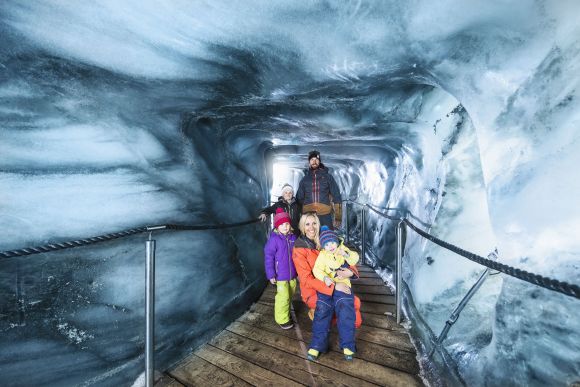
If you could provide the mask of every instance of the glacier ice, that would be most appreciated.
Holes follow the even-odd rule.
[[[0,188],[1,250],[92,236],[140,226],[168,223],[207,224],[235,222],[253,218],[286,181],[297,186],[310,149],[318,148],[347,198],[412,212],[414,222],[439,237],[482,256],[496,251],[501,262],[572,283],[579,283],[580,182],[576,176],[579,154],[580,9],[575,1],[474,2],[325,2],[249,1],[238,3],[103,1],[85,3],[44,1],[29,3],[10,1],[0,3]],[[2,261],[0,272],[0,385],[17,380],[23,385],[129,385],[142,373],[144,234],[93,246]],[[444,360],[452,360],[451,375],[438,368],[440,358],[423,359],[425,377],[434,385],[460,379],[469,385],[567,385],[580,381],[579,301],[502,275],[491,275],[468,305],[442,345]],[[158,248],[158,360],[161,367],[169,365],[243,311],[263,286],[260,252],[266,230],[259,224],[225,231],[154,233]],[[439,333],[452,310],[484,268],[445,251],[408,232],[404,272],[407,312],[423,341]],[[374,264],[394,268],[395,244],[394,223],[370,213],[366,223]],[[361,219],[355,206],[348,212],[353,237],[357,238]]]

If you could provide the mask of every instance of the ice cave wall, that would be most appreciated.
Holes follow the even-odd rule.
[[[244,220],[266,202],[272,177],[264,160],[275,160],[297,170],[304,167],[303,155],[312,147],[320,147],[347,194],[381,205],[408,208],[437,235],[484,256],[497,248],[500,261],[577,284],[580,219],[579,184],[574,172],[578,162],[579,7],[573,2],[464,3],[453,1],[438,3],[359,2],[346,4],[265,2],[198,4],[169,5],[101,2],[88,5],[48,2],[28,4],[7,1],[1,4],[2,192],[2,249],[92,235],[163,221],[203,223]],[[122,243],[23,260],[2,261],[2,379],[35,383],[127,383],[140,372],[143,240],[133,238]],[[451,332],[445,346],[463,379],[472,385],[565,384],[578,380],[578,310],[575,300],[496,275],[488,280]],[[250,301],[253,289],[242,292],[260,276],[259,251],[264,232],[260,227],[242,232],[159,235],[159,257],[166,257],[168,266],[160,266],[160,344],[168,361],[229,320]],[[405,278],[418,315],[437,334],[454,303],[460,299],[481,269],[442,252],[409,234]],[[368,223],[378,264],[393,263],[393,226],[370,216]],[[62,380],[59,367],[79,365]],[[219,307],[233,298],[237,306],[225,311]],[[216,298],[201,296],[220,286]],[[37,373],[21,372],[32,362]]]

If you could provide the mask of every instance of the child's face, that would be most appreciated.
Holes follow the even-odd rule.
[[[325,250],[330,252],[334,252],[338,246],[338,244],[336,242],[332,241],[331,242],[327,242],[324,247]]]
[[[293,195],[293,191],[291,190],[285,190],[282,195],[285,201],[289,202],[292,199]]]
[[[289,222],[286,222],[278,226],[278,228],[277,228],[280,233],[284,235],[288,234],[289,230],[290,232],[290,227],[291,227]]]

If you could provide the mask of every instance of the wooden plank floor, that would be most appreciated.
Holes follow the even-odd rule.
[[[339,348],[336,327],[331,330],[330,351],[321,355],[316,363],[306,360],[306,353],[311,336],[311,322],[307,315],[308,310],[297,295],[293,303],[295,327],[289,330],[283,330],[274,322],[273,311],[275,288],[269,285],[259,300],[248,311],[209,342],[203,345],[158,380],[155,386],[261,386],[266,385],[289,386],[305,385],[336,386],[422,386],[422,382],[418,376],[419,370],[415,351],[405,330],[397,324],[391,314],[395,312],[395,300],[389,289],[372,269],[362,266],[359,270],[362,278],[353,282],[354,292],[362,301],[363,325],[357,331],[357,352],[352,362],[345,361]]]

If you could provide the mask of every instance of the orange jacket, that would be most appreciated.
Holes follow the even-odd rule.
[[[311,273],[319,253],[314,244],[301,235],[296,241],[294,247],[292,256],[297,273],[300,285],[300,291],[303,302],[311,309],[315,309],[317,298],[316,291],[328,295],[332,295],[335,285],[333,284],[329,287],[322,281],[319,280]],[[360,312],[360,299],[355,296],[355,310],[356,316],[355,327],[360,327],[362,320]],[[356,266],[350,266],[350,268],[357,277],[359,276]]]

